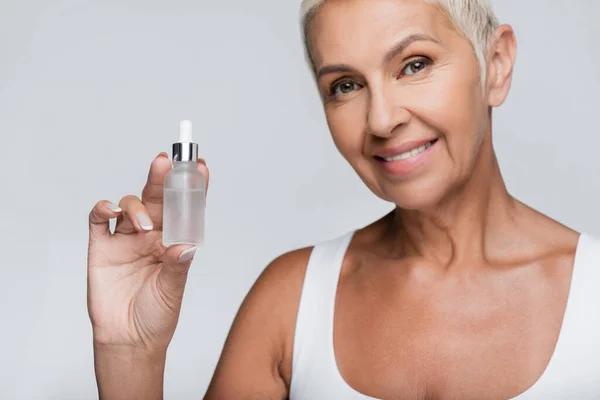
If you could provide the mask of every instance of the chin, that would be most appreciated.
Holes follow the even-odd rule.
[[[447,195],[450,189],[447,184],[448,179],[427,179],[423,177],[410,182],[401,182],[393,183],[389,182],[381,186],[380,194],[375,193],[383,199],[393,203],[399,208],[408,210],[423,211],[433,209],[437,207]]]

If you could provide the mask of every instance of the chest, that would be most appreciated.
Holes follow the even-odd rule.
[[[367,276],[347,276],[340,279],[336,298],[334,318],[334,349],[337,366],[343,378],[353,389],[376,398],[445,399],[505,399],[515,397],[533,385],[543,373],[553,354],[561,327],[568,295],[569,281],[556,279],[535,284],[531,277],[507,276],[473,277],[462,280],[430,279],[426,277],[392,275],[384,272]]]

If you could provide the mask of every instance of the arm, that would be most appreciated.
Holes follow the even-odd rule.
[[[205,400],[230,399],[285,399],[288,394],[291,375],[291,360],[295,325],[304,275],[310,254],[310,248],[304,248],[283,255],[271,262],[259,277],[244,300],[232,325],[214,375],[205,396]]]

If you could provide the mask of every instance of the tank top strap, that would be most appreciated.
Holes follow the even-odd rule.
[[[538,381],[529,389],[514,399],[522,400],[553,399],[596,399],[600,391],[600,315],[598,308],[600,301],[600,239],[581,233],[577,247],[566,309],[555,350],[546,369]]]
[[[333,339],[330,335],[330,328],[334,315],[335,299],[340,272],[345,254],[355,231],[350,231],[344,235],[318,243],[313,248],[308,262],[301,294],[294,336],[292,370],[292,377],[290,391],[290,399],[314,399],[316,389],[323,390],[322,380],[334,376],[337,369],[332,351]]]

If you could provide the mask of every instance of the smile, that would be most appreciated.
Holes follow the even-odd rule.
[[[401,150],[401,153],[388,156],[389,152],[384,156],[375,156],[376,163],[388,176],[403,177],[408,177],[414,172],[420,169],[432,156],[438,146],[435,146],[439,139],[437,138],[424,143],[415,143],[419,146],[409,150]]]
[[[419,147],[402,153],[391,157],[382,157],[381,159],[387,162],[399,161],[400,160],[405,160],[418,155],[418,154],[422,153],[435,143],[438,139],[437,138],[433,140],[424,144]]]

